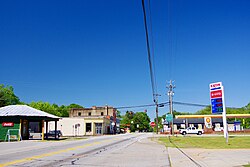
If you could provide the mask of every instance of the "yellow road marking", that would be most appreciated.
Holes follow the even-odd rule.
[[[3,167],[16,164],[21,163],[28,162],[26,161],[31,161],[37,159],[46,157],[51,156],[58,154],[67,152],[72,151],[74,150],[83,148],[96,145],[110,141],[113,141],[111,140],[105,140],[101,142],[96,142],[92,143],[79,146],[74,147],[61,150],[53,152],[43,154],[30,157],[22,159],[16,160],[9,162],[1,164],[0,163],[0,167]]]

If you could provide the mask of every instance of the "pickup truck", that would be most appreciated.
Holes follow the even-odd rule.
[[[202,129],[196,129],[196,127],[189,127],[186,129],[181,129],[179,130],[180,134],[184,135],[189,134],[195,134],[200,135],[204,133],[204,130]]]

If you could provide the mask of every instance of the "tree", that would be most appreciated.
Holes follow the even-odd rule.
[[[32,102],[28,105],[39,110],[52,114],[57,116],[61,116],[56,109],[56,105],[52,105],[48,102],[44,102],[41,101],[37,102]]]
[[[140,132],[143,131],[148,131],[149,129],[150,119],[146,113],[144,112],[137,112],[136,114],[135,112],[133,119],[132,118],[133,123],[131,127],[131,132],[132,130],[132,126],[135,130],[139,130]]]
[[[120,127],[122,129],[129,127],[130,127],[132,119],[134,114],[133,111],[126,111],[125,115],[123,115],[121,116]]]
[[[211,106],[208,106],[203,109],[196,112],[195,114],[200,115],[204,115],[211,114]]]
[[[69,115],[69,111],[73,108],[84,108],[80,105],[76,104],[70,104],[69,106],[65,106],[63,105],[59,106],[56,104],[52,104],[52,105],[48,102],[44,102],[41,101],[37,102],[32,102],[28,105],[39,110],[41,110],[48,113],[61,117],[68,117]]]
[[[83,108],[83,106],[73,103],[68,106],[66,107],[70,109],[77,108]]]
[[[5,87],[2,83],[0,86],[0,107],[6,106],[8,105],[12,105],[21,104],[21,103],[18,97],[14,94],[14,90],[12,86],[7,86]]]
[[[135,113],[132,111],[127,111],[125,115],[121,116],[122,118],[121,122],[120,123],[122,128],[130,127],[131,132],[133,132],[137,130],[140,131],[149,131],[150,127],[149,125],[150,121],[150,119],[147,114],[148,113],[143,112],[139,112]]]
[[[117,110],[116,115],[117,118],[122,118],[121,113],[121,111]]]

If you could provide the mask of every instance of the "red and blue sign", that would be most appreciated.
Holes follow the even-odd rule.
[[[222,113],[223,111],[223,102],[222,98],[219,98],[215,99],[211,99],[212,109],[212,113]]]
[[[223,93],[222,88],[222,84],[221,82],[217,82],[217,83],[210,84],[210,95],[212,111],[213,114],[220,113],[224,112],[223,111],[223,97],[222,99]]]

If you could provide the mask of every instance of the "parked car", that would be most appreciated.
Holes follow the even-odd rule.
[[[55,130],[50,131],[48,133],[48,137],[55,137],[56,134],[56,138],[60,138],[62,135],[62,134],[61,130],[57,130],[55,134]],[[45,132],[44,136],[46,137],[47,134]]]
[[[180,134],[184,135],[189,134],[195,134],[200,135],[204,133],[204,130],[202,129],[196,129],[196,127],[189,127],[186,129],[181,129],[179,130]]]

